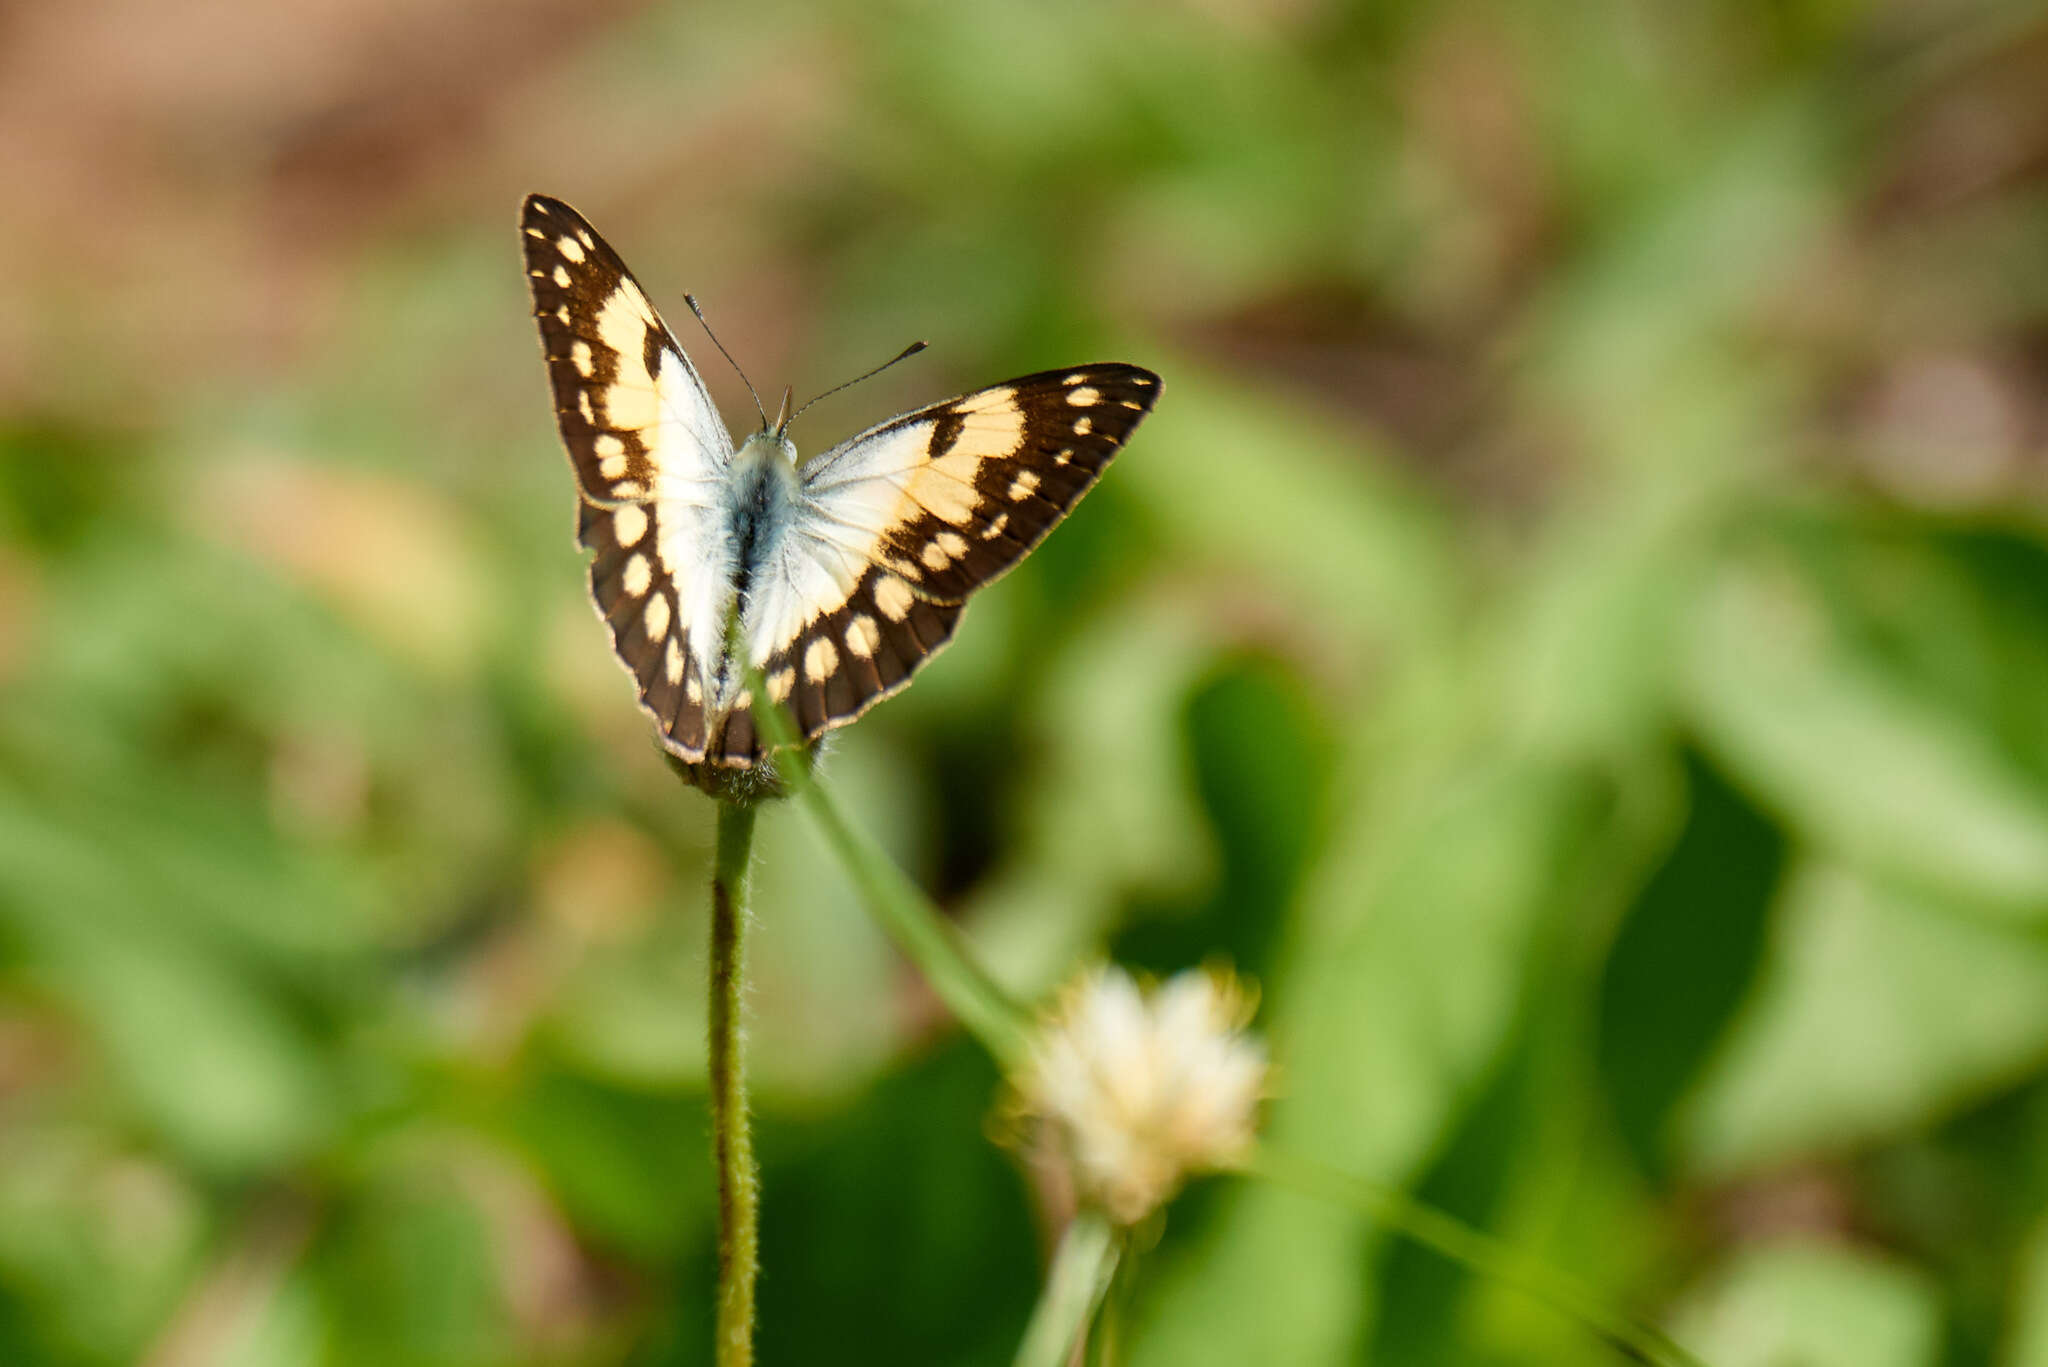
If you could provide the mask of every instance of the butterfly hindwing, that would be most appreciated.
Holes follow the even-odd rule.
[[[949,641],[965,605],[925,599],[890,569],[869,567],[844,602],[807,620],[792,643],[770,654],[762,664],[770,701],[790,707],[806,739],[856,718],[872,703],[901,689],[923,662]]]
[[[655,721],[666,746],[687,760],[702,760],[708,743],[703,673],[689,651],[686,586],[665,566],[658,549],[662,539],[659,505],[632,503],[606,507],[579,500],[579,542],[595,554],[588,575],[593,600],[610,633],[616,655],[636,682],[642,706]]]
[[[1137,367],[1113,364],[1044,372],[980,390],[889,421],[814,459],[802,471],[803,498],[783,552],[751,591],[743,632],[750,659],[763,669],[772,700],[790,704],[807,738],[852,719],[877,699],[894,692],[950,637],[968,595],[1014,566],[1080,499],[1157,400],[1159,377]]]

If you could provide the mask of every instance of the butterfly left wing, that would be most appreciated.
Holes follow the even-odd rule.
[[[1157,400],[1161,382],[1152,372],[1120,363],[1043,372],[981,390],[893,419],[813,459],[803,468],[796,516],[776,555],[751,584],[741,631],[750,662],[763,671],[772,702],[790,703],[806,739],[852,720],[875,701],[895,691],[949,639],[968,595],[1012,568],[1078,502]]]
[[[641,705],[655,720],[666,746],[686,760],[702,760],[707,746],[706,681],[721,651],[736,552],[719,510],[734,450],[702,380],[616,252],[573,208],[537,194],[526,199],[521,219],[527,271],[554,394],[559,430],[580,487],[578,540],[594,554],[589,581],[594,603],[610,629],[616,655],[636,681]]]

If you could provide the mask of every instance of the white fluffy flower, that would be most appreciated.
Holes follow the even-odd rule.
[[[1012,1080],[1019,1111],[1038,1139],[1069,1167],[1082,1199],[1098,1205],[1120,1224],[1135,1224],[1173,1195],[1189,1173],[1229,1166],[1249,1155],[1268,1069],[1263,1045],[1246,1031],[1253,1002],[1229,971],[1187,971],[1146,993],[1121,969],[1110,966],[1089,972],[1067,990],[1037,1032],[1026,1059]]]

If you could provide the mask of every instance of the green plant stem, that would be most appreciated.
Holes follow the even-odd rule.
[[[1350,1208],[1481,1275],[1513,1287],[1583,1325],[1628,1358],[1657,1367],[1706,1367],[1701,1361],[1657,1329],[1605,1306],[1598,1297],[1545,1263],[1399,1191],[1346,1174],[1306,1159],[1266,1150],[1245,1172],[1292,1190]]]
[[[748,912],[748,875],[756,813],[752,805],[723,801],[718,804],[716,851],[712,883],[708,1044],[711,1118],[718,1189],[718,1293],[715,1360],[719,1367],[750,1367],[753,1360],[754,1297],[757,1268],[759,1180],[752,1149],[741,1017],[744,981],[743,941]]]
[[[1074,1349],[1114,1275],[1121,1245],[1112,1226],[1099,1214],[1084,1211],[1068,1223],[1047,1273],[1046,1283],[1015,1358],[1016,1367],[1065,1367],[1072,1359]]]
[[[776,751],[779,772],[818,826],[852,878],[870,912],[900,948],[918,966],[947,1008],[1004,1066],[1016,1062],[1023,1052],[1029,1022],[1027,1014],[1004,992],[966,950],[956,929],[876,843],[847,820],[828,788],[816,780],[798,746],[793,725],[780,707],[755,707],[755,721]],[[757,670],[749,676],[756,698],[766,694]]]

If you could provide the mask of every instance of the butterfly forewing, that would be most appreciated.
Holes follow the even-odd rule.
[[[854,718],[875,700],[896,690],[950,637],[967,595],[1010,569],[1077,503],[1156,401],[1159,377],[1137,367],[1111,363],[1045,372],[997,385],[894,419],[814,459],[802,473],[803,496],[791,534],[750,594],[743,633],[750,660],[763,669],[771,699],[791,706],[807,737]]]
[[[720,480],[731,459],[731,441],[695,370],[619,257],[582,217],[561,202],[533,195],[526,201],[523,224],[527,270],[553,388],[559,428],[585,497],[601,503],[645,499]]]
[[[729,437],[693,367],[618,256],[581,216],[559,201],[533,196],[526,201],[521,222],[527,267],[560,430],[581,491],[578,533],[581,543],[596,553],[589,579],[597,609],[610,628],[615,649],[670,748],[689,759],[702,759],[706,744],[705,691],[731,591],[731,547],[717,516],[733,450]]]

